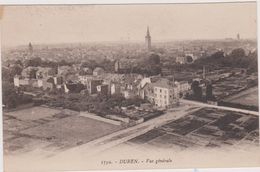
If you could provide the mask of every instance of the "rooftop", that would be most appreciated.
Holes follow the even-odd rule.
[[[157,81],[154,83],[152,83],[152,86],[155,87],[167,88],[170,89],[174,87],[174,83],[164,78],[161,78],[161,79]]]

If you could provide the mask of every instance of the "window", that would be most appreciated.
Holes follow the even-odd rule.
[[[166,96],[163,97],[166,99]]]
[[[162,89],[160,89],[160,93],[162,93]]]

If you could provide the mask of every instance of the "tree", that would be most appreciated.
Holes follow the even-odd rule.
[[[15,108],[17,104],[17,102],[18,94],[17,94],[13,85],[14,84],[8,83],[10,82],[3,81],[2,87],[3,99],[3,104],[6,105],[7,108]]]
[[[36,75],[37,69],[31,69],[29,72],[29,78],[34,79],[36,79]]]
[[[199,85],[199,82],[197,81],[193,81],[191,87],[193,92],[193,96],[195,100],[202,100],[202,89]]]
[[[156,54],[151,54],[149,57],[148,61],[150,62],[148,63],[155,64],[160,64],[160,56]]]
[[[30,67],[28,66],[36,67],[41,66],[42,62],[42,59],[39,57],[35,57],[37,58],[33,58],[25,61],[25,67]]]
[[[187,62],[190,63],[194,62],[193,61],[193,58],[190,56],[185,57],[187,58]]]
[[[220,59],[224,57],[224,52],[222,51],[218,51],[214,53],[210,56],[212,59]]]
[[[14,65],[11,69],[11,76],[20,75],[21,75],[23,68],[19,65]]]
[[[246,56],[245,53],[244,49],[240,48],[236,48],[238,49],[234,49],[231,53],[230,55],[234,57],[241,57],[239,58],[244,57]]]
[[[13,80],[13,76],[8,68],[6,68],[2,67],[2,80],[5,81],[10,82],[10,84]]]
[[[212,92],[213,89],[212,84],[207,84],[206,89],[206,100],[213,100],[213,92],[212,94],[213,90]]]
[[[23,64],[21,60],[17,60],[16,59],[15,64],[22,66],[23,66]]]

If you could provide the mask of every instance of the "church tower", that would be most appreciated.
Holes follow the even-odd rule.
[[[145,37],[145,41],[147,48],[148,51],[152,50],[151,49],[151,38],[149,30],[149,27],[147,27],[147,32]]]
[[[33,47],[31,43],[32,42],[29,42],[28,51],[29,49],[29,54],[32,55],[33,53]]]

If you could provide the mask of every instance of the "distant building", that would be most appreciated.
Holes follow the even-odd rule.
[[[145,37],[145,41],[148,52],[149,51],[151,50],[151,35],[150,37],[149,27],[147,27],[147,32]]]
[[[90,95],[91,94],[95,94],[99,91],[97,91],[97,87],[98,85],[102,85],[103,81],[104,80],[98,79],[92,79],[88,81],[87,84],[87,89]]]
[[[79,75],[92,75],[93,73],[93,72],[90,68],[86,67],[84,67],[80,69]]]
[[[35,80],[36,76],[36,72],[38,69],[39,68],[35,67],[30,66],[24,69],[23,70],[21,74],[23,78],[34,78]]]
[[[53,77],[54,73],[52,70],[54,70],[54,69],[46,67],[47,68],[39,67],[38,68],[38,69],[36,73],[36,78],[38,79],[47,78],[47,77],[52,75]]]
[[[48,90],[46,89],[52,90],[54,87],[54,83],[49,80],[44,79],[43,81],[42,79],[42,86],[43,90]],[[38,82],[39,84],[39,79]]]
[[[117,94],[120,94],[121,92],[121,87],[119,83],[111,83],[111,89],[110,87],[111,91],[110,89],[111,95]]]
[[[94,77],[91,75],[79,75],[78,77],[80,82],[85,85],[87,85],[89,81],[93,79]]]
[[[24,78],[21,76],[15,76],[14,79],[14,85],[15,87],[19,87],[23,86],[27,87],[42,88],[44,90],[49,89],[53,89],[54,87],[54,83],[49,80],[53,78],[45,79],[38,79]]]
[[[184,56],[180,56],[176,57],[176,63],[182,64],[186,64],[187,62],[187,58]]]
[[[93,75],[96,76],[103,75],[105,73],[104,69],[100,67],[96,67],[93,71]]]
[[[121,60],[116,60],[115,65],[115,72],[120,73],[130,73],[132,69],[135,65],[137,65],[135,60],[133,59],[119,59]]]
[[[187,82],[189,81],[181,81],[179,82],[175,82],[176,87],[177,85],[178,91],[179,93],[183,95],[184,95],[190,91],[191,89],[191,85]]]
[[[98,85],[97,88],[97,92],[103,95],[108,95],[109,93],[109,85],[107,84],[100,84],[102,85]]]
[[[185,54],[185,56],[180,56],[176,57],[176,63],[182,64],[186,64],[191,63],[195,60],[196,60],[195,56],[192,54]]]
[[[240,40],[240,34],[238,32],[237,36],[237,40]]]
[[[138,87],[141,81],[141,79],[137,76],[126,75],[124,79],[121,84],[121,92],[125,98],[130,98],[134,97],[138,95]]]
[[[32,42],[29,42],[28,49],[30,55],[34,54],[33,53],[33,47],[31,43]]]
[[[75,76],[76,71],[75,71],[73,67],[69,66],[58,66],[58,76],[60,76],[64,78],[64,80],[66,80],[71,79],[67,76],[71,75]]]
[[[26,86],[30,84],[30,79],[28,78],[23,78],[20,76],[16,75],[14,78],[14,85],[15,87]]]

